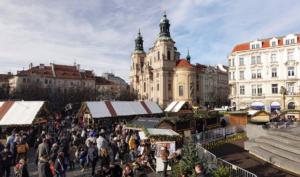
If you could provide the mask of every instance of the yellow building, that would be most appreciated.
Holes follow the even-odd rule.
[[[180,54],[175,45],[175,41],[171,38],[170,31],[170,24],[165,13],[159,23],[160,29],[159,37],[155,40],[153,48],[152,46],[147,53],[144,51],[143,44],[143,38],[140,32],[135,40],[135,49],[131,56],[131,70],[130,74],[131,80],[131,87],[138,95],[139,99],[153,101],[157,102],[160,106],[165,107],[173,101],[187,101],[191,104],[196,105],[208,105],[212,96],[209,97],[204,95],[205,91],[208,90],[215,92],[215,100],[227,100],[228,90],[228,83],[227,70],[223,68],[207,66],[198,64],[194,65],[190,64],[190,56],[188,52],[186,59],[180,59]],[[205,82],[211,79],[213,77],[217,84],[205,84]],[[212,67],[214,71],[211,73]]]

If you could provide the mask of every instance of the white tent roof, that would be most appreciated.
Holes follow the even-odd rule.
[[[150,135],[161,135],[174,136],[178,136],[180,135],[176,132],[170,129],[163,129],[153,128],[149,128],[147,129]]]
[[[252,116],[253,115],[257,113],[259,111],[257,110],[249,110],[248,113],[248,115]]]
[[[186,102],[187,101],[173,101],[173,102],[169,104],[165,110],[167,112],[176,112],[180,111],[180,110]]]
[[[170,103],[164,111],[166,112],[170,112],[177,103],[177,101],[174,101]]]
[[[33,120],[35,119],[37,114],[40,110],[44,104],[44,101],[15,101],[8,109],[6,113],[3,116],[0,121],[0,125],[28,125],[32,124]],[[2,107],[4,103],[2,101],[1,105]],[[0,109],[1,111],[1,106]]]
[[[2,106],[4,102],[0,102],[0,108]]]
[[[100,102],[86,102],[86,104],[93,118],[101,118],[110,117],[123,116],[140,115],[155,114],[162,113],[162,111],[158,105],[156,103],[152,102],[129,101],[106,101],[108,102],[102,101],[98,101]]]
[[[109,111],[106,107],[105,102],[87,102],[87,105],[89,109],[92,116],[93,117],[97,118],[100,117],[111,117],[111,115]]]
[[[155,103],[154,102],[146,101],[145,102],[145,103],[152,113],[159,114],[163,113],[162,112],[161,108]]]

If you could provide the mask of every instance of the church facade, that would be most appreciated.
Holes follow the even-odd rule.
[[[160,31],[159,36],[147,53],[144,51],[143,44],[143,38],[139,30],[139,32],[135,40],[135,49],[131,56],[131,68],[130,72],[131,86],[132,90],[137,93],[139,99],[153,101],[157,102],[160,106],[165,107],[172,101],[187,101],[193,105],[202,105],[207,104],[203,93],[207,93],[202,89],[207,89],[205,86],[206,77],[208,72],[211,73],[211,66],[209,70],[207,66],[199,64],[191,65],[191,58],[188,51],[187,57],[184,59],[180,59],[180,54],[175,45],[175,41],[171,38],[170,31],[170,23],[165,13],[159,23]],[[228,82],[227,71],[219,69],[217,67],[213,67],[217,70],[213,72],[217,80],[220,78],[224,80],[227,88]],[[209,79],[212,76],[209,74]]]

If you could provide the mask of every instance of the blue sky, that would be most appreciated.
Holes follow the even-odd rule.
[[[171,36],[175,41],[182,58],[186,56],[186,52],[189,47],[193,63],[214,64],[221,63],[226,65],[226,58],[232,49],[234,45],[259,38],[264,38],[292,33],[300,33],[300,0],[150,0],[39,0],[0,0],[0,74],[10,71],[15,72],[27,67],[31,62],[35,65],[42,63],[47,64],[52,63],[72,65],[75,61],[81,64],[82,68],[93,69],[95,73],[99,75],[104,72],[113,72],[129,82],[130,55],[134,48],[134,39],[140,27],[144,40],[145,51],[152,46],[159,33],[159,21],[165,9],[171,24]]]

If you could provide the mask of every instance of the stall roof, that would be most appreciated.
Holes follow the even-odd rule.
[[[174,101],[170,103],[165,110],[165,112],[179,112],[182,107],[183,107],[186,102],[187,101]]]
[[[148,130],[149,135],[159,135],[174,136],[180,136],[178,133],[170,129],[165,129],[151,128],[146,129]]]
[[[125,116],[142,115],[161,114],[162,110],[160,108],[157,104],[153,102],[135,101],[100,101],[98,102],[86,102],[86,104],[91,114],[92,119],[93,118],[101,118],[112,117]]]
[[[28,125],[32,124],[38,113],[41,109],[45,102],[43,101],[8,101],[4,102],[0,102],[0,126],[6,125]]]
[[[152,128],[156,127],[157,123],[158,124],[160,120],[160,118],[144,117],[146,118],[142,117],[144,118],[140,117],[142,118],[135,119],[127,123],[125,128],[130,129],[135,129],[148,128]]]

